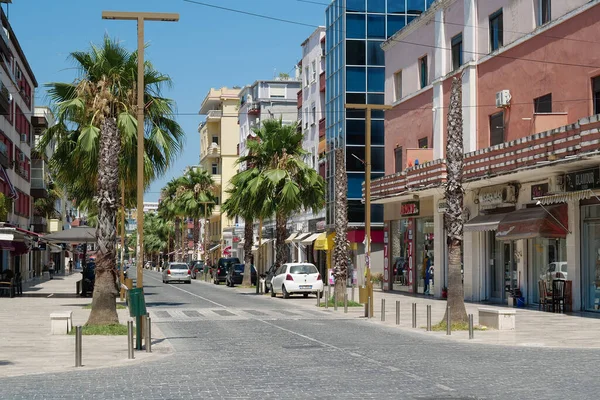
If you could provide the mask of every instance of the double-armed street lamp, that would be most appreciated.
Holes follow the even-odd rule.
[[[179,13],[173,13],[130,12],[109,11],[102,11],[102,19],[123,20],[130,20],[137,21],[137,51],[138,55],[137,62],[137,165],[137,235],[136,258],[136,267],[137,273],[136,286],[139,288],[143,287],[143,227],[144,223],[143,218],[144,172],[144,21],[164,21],[175,22],[179,20]]]

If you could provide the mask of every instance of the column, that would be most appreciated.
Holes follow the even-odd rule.
[[[568,279],[572,281],[572,301],[573,311],[582,309],[581,298],[581,291],[583,282],[581,280],[581,253],[580,245],[581,241],[580,216],[580,211],[579,202],[571,200],[568,203],[568,228],[571,233],[567,233],[566,245],[568,268]]]
[[[463,260],[464,282],[464,288],[465,300],[474,301],[480,301],[481,285],[481,260],[483,249],[482,247],[484,243],[481,239],[482,234],[479,232],[463,232]],[[465,192],[464,205],[466,210],[471,210],[468,212],[469,218],[473,218],[477,214],[475,205],[473,200],[474,192]]]
[[[447,272],[447,268],[445,246],[446,239],[444,227],[444,214],[438,212],[438,202],[444,198],[443,194],[434,195],[433,199],[434,203],[433,207],[434,223],[434,294],[435,298],[441,298],[442,287],[445,286]]]
[[[434,51],[435,55],[434,60],[435,60],[433,82],[433,158],[438,159],[443,158],[445,153],[445,144],[443,140],[443,122],[446,115],[443,108],[443,82],[441,78],[446,75],[448,69],[447,64],[448,52],[445,37],[444,9],[441,9],[436,12],[435,21],[435,47]]]

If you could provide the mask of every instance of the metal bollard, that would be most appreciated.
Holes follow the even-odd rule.
[[[134,344],[133,321],[129,321],[127,322],[128,332],[128,359],[134,359]]]
[[[80,326],[76,326],[75,329],[75,367],[82,367],[82,327]]]
[[[320,302],[321,292],[319,289],[317,292],[317,307],[320,307]]]
[[[328,309],[329,293],[329,286],[327,286],[327,289],[325,295],[326,296],[325,299],[325,309]]]
[[[151,326],[151,318],[149,314],[147,314],[146,319],[146,337],[145,341],[146,347],[146,352],[152,352],[151,347],[152,347]]]
[[[396,301],[396,325],[399,325],[400,323],[400,301]]]
[[[431,305],[427,305],[427,331],[432,331],[431,316]]]
[[[347,313],[348,311],[348,296],[346,292],[344,295],[344,313]]]
[[[368,306],[368,318],[372,318],[371,301],[372,301],[370,296],[369,295],[367,304]]]
[[[417,303],[412,303],[412,328],[416,328],[417,326]]]
[[[473,318],[473,314],[469,314],[469,339],[474,339],[474,331]]]
[[[381,299],[381,321],[385,321],[385,299]]]
[[[451,335],[451,324],[450,309],[448,305],[447,307],[446,314],[447,334],[447,335]]]

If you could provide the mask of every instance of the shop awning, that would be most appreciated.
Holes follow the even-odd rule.
[[[561,193],[540,197],[533,199],[539,201],[543,205],[547,205],[561,203],[565,203],[569,201],[578,201],[588,199],[592,197],[597,197],[592,190],[589,189],[585,190]]]
[[[568,232],[567,229],[568,223],[567,204],[562,204],[543,208],[541,207],[528,208],[515,211],[507,214],[498,226],[496,237],[499,240],[512,240],[529,239],[538,237],[551,238],[565,238]]]
[[[499,224],[502,220],[507,214],[505,213],[500,213],[496,214],[486,214],[488,215],[481,214],[471,219],[466,223],[464,225],[463,229],[467,232],[479,232],[492,231],[497,230]]]
[[[13,241],[12,243],[14,248],[15,249],[10,251],[15,255],[21,255],[29,253],[30,247],[24,242]]]
[[[314,249],[317,250],[321,250],[325,251],[332,250],[333,248],[333,239],[335,236],[335,232],[332,233],[328,235],[326,234],[328,233],[324,232],[319,234],[314,243]]]
[[[13,251],[14,249],[14,245],[13,247],[12,241],[4,240],[0,240],[0,250],[8,250]]]
[[[321,234],[317,233],[313,233],[305,238],[300,242],[303,245],[311,245],[317,238]]]
[[[48,244],[50,248],[51,253],[59,253],[63,250],[61,246],[53,245],[55,244],[48,243]]]
[[[296,237],[292,239],[292,242],[299,243],[306,238],[313,234],[309,232],[307,233],[299,233]]]
[[[209,249],[209,252],[212,252],[221,247],[221,244],[218,244]]]
[[[293,240],[298,234],[299,233],[292,233],[292,234],[288,236],[289,237],[285,239],[285,243],[291,243]]]
[[[5,169],[4,166],[0,165],[0,179],[2,180],[8,185],[10,194],[9,193],[8,197],[14,200],[18,199],[18,194]]]

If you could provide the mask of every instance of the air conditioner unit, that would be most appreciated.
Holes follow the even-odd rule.
[[[496,106],[497,108],[501,108],[508,107],[510,104],[511,99],[511,95],[509,90],[503,90],[501,91],[496,93]]]
[[[23,142],[28,142],[28,139],[26,134],[21,134],[20,137],[20,141]]]

